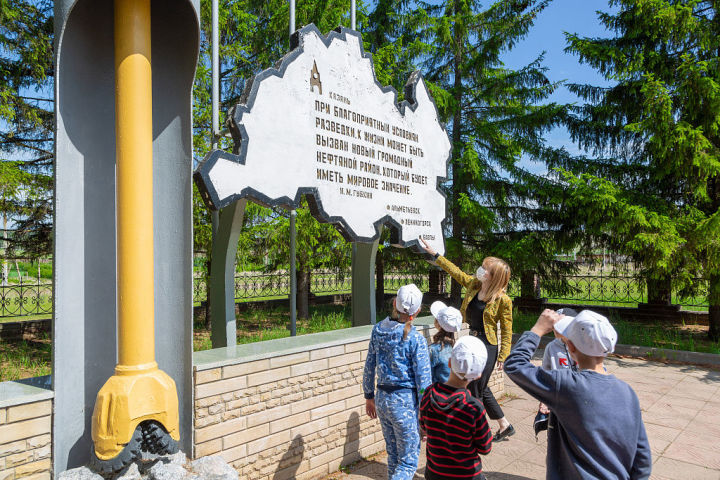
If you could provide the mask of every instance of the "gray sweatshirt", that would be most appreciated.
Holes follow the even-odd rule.
[[[507,376],[525,391],[548,406],[554,414],[556,421],[551,423],[548,430],[547,471],[546,476],[548,480],[589,479],[646,479],[650,476],[652,464],[650,448],[642,419],[638,398],[630,386],[612,375],[605,375],[587,370],[575,372],[569,369],[553,370],[549,371],[533,365],[530,360],[538,346],[540,337],[531,332],[524,332],[503,364]]]

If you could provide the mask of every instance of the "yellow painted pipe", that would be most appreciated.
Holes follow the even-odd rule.
[[[118,348],[119,362],[115,372],[121,375],[156,367],[154,349],[154,278],[153,255],[152,122],[151,27],[150,0],[115,0],[116,135],[117,183],[117,256],[118,300]]]
[[[115,0],[116,148],[118,335],[118,361],[114,374],[98,392],[91,425],[95,456],[101,462],[113,460],[123,452],[142,422],[158,421],[173,440],[179,441],[178,396],[173,378],[157,368],[154,350],[154,309],[152,117],[151,24],[150,0]],[[103,471],[123,466],[132,459],[124,455],[119,462],[102,465]],[[135,454],[132,449],[125,454]]]

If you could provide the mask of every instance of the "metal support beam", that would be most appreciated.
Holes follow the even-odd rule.
[[[351,28],[352,30],[356,30],[356,0],[351,0]]]
[[[352,243],[352,326],[368,325],[376,323],[375,276],[375,260],[379,243],[379,239],[371,243]]]
[[[297,213],[295,209],[290,210],[290,285],[291,285],[289,302],[290,306],[291,332],[291,336],[296,336],[296,326],[297,308],[296,304],[297,298],[297,281],[296,258],[296,217]]]
[[[209,282],[210,290],[211,334],[212,348],[218,348],[236,345],[235,288],[234,278],[235,268],[235,262],[239,237],[242,226],[246,204],[246,200],[242,199],[222,209],[219,214],[218,230],[213,238],[212,248],[211,271]]]

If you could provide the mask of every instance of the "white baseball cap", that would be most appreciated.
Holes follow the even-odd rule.
[[[410,284],[401,287],[397,292],[397,296],[395,302],[395,308],[400,312],[412,316],[419,312],[421,306],[423,293],[422,293],[415,284]]]
[[[462,315],[460,311],[453,307],[446,306],[442,301],[436,301],[431,304],[430,309],[432,315],[436,318],[442,329],[448,332],[460,332],[462,325]]]
[[[468,335],[460,338],[454,345],[451,355],[450,360],[452,371],[460,378],[468,381],[477,379],[481,376],[487,361],[487,351],[486,347],[482,341],[476,337]]]
[[[584,310],[574,317],[565,316],[553,325],[556,331],[570,340],[580,352],[586,355],[596,357],[605,356],[609,353],[613,353],[617,340],[617,333],[606,317],[590,310]]]

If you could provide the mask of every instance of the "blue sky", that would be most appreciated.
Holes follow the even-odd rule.
[[[607,81],[591,68],[580,63],[577,56],[564,53],[566,42],[564,32],[575,33],[588,37],[608,37],[613,34],[606,30],[599,22],[596,11],[616,11],[610,9],[607,0],[553,0],[550,4],[538,17],[528,36],[506,55],[504,61],[508,67],[517,68],[526,65],[535,59],[541,52],[545,51],[544,65],[549,68],[548,75],[551,81],[565,81],[569,83],[586,83],[596,85],[608,85]],[[565,146],[568,151],[578,153],[578,148],[572,144],[566,129],[557,128],[545,135],[551,146]],[[560,103],[567,103],[580,101],[564,87],[554,93],[550,100]],[[541,173],[545,170],[543,165],[537,164],[533,165],[528,162],[527,168],[536,173]]]

